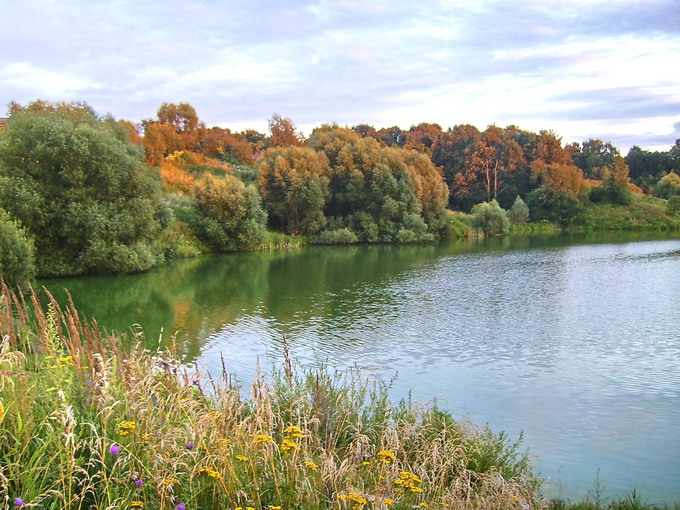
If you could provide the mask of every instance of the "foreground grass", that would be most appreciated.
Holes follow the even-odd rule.
[[[148,351],[133,339],[128,347],[124,338],[104,336],[95,324],[80,320],[75,309],[61,310],[55,301],[43,312],[32,297],[38,311],[31,320],[24,302],[4,289],[0,306],[0,399],[2,406],[0,429],[0,507],[74,508],[253,509],[487,508],[506,509],[538,504],[539,481],[532,474],[527,456],[505,436],[456,423],[444,412],[403,403],[394,407],[388,402],[385,385],[355,372],[344,375],[323,371],[294,373],[289,363],[270,383],[260,376],[252,386],[250,398],[244,398],[239,388],[230,385],[227,373],[217,382],[185,367],[171,351]]]
[[[146,350],[138,338],[107,336],[95,324],[82,320],[72,305],[63,311],[55,301],[43,311],[35,295],[29,296],[36,313],[29,314],[26,302],[2,287],[0,301],[0,509],[15,508],[69,509],[118,509],[122,508],[267,510],[288,509],[350,509],[354,510],[432,508],[473,509],[620,509],[654,508],[629,497],[601,506],[599,501],[568,505],[558,501],[546,502],[540,498],[540,480],[533,474],[527,454],[504,435],[455,422],[447,412],[403,402],[395,406],[387,400],[387,385],[360,372],[294,371],[288,359],[270,381],[258,376],[247,399],[224,372],[217,381],[186,366],[171,350]]]

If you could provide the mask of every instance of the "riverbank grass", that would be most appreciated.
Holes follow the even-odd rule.
[[[62,310],[54,300],[43,310],[34,294],[28,297],[37,312],[30,314],[26,302],[3,287],[0,316],[0,508],[89,509],[151,508],[160,509],[355,509],[467,508],[504,509],[539,506],[539,480],[533,475],[527,454],[504,435],[457,422],[436,407],[422,407],[405,401],[395,406],[387,400],[387,384],[360,371],[347,372],[293,370],[290,360],[268,380],[258,375],[247,399],[225,372],[214,378],[186,366],[173,350],[145,349],[141,336],[126,339],[102,333],[95,323],[82,320],[73,306]]]

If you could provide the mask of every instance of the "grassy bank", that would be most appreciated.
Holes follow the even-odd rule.
[[[527,455],[505,436],[454,422],[446,412],[404,403],[392,406],[387,399],[385,385],[360,373],[340,374],[326,371],[294,373],[289,362],[270,382],[260,378],[251,387],[250,398],[243,398],[240,389],[230,385],[226,372],[217,381],[185,366],[171,351],[147,351],[135,340],[106,336],[94,324],[81,321],[75,309],[61,310],[55,302],[32,321],[23,302],[4,290],[1,308],[0,395],[2,410],[0,441],[0,507],[74,508],[253,509],[475,508],[506,509],[538,504],[539,481],[532,474]]]
[[[665,231],[680,230],[680,216],[667,214],[667,201],[650,196],[642,195],[633,195],[629,205],[619,205],[608,203],[588,203],[579,224],[584,229],[589,231],[606,230]]]
[[[46,309],[39,306],[35,295],[26,298],[38,312],[32,315],[25,301],[2,288],[0,307],[0,508],[90,509],[150,508],[183,510],[190,509],[332,509],[345,510],[436,508],[469,509],[606,509],[671,508],[646,506],[633,494],[618,500],[589,499],[575,505],[540,498],[541,481],[533,474],[527,452],[505,435],[454,421],[447,412],[406,402],[389,403],[386,384],[367,373],[294,370],[289,359],[268,380],[258,376],[247,399],[242,388],[233,385],[230,374],[202,374],[194,367],[185,366],[173,350],[150,350],[143,347],[142,338],[105,335],[93,322],[84,321],[73,307],[62,310],[54,300]]]

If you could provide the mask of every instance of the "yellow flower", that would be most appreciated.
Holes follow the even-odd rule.
[[[73,364],[73,360],[72,356],[68,355],[68,356],[58,358],[58,361],[63,364]]]
[[[168,479],[163,480],[162,485],[165,486],[169,486],[174,484],[179,483],[179,480],[175,478],[171,477],[167,478]]]
[[[220,480],[223,478],[222,474],[215,470],[209,467],[205,466],[196,471],[196,474],[200,474],[204,473],[208,474],[209,477]]]
[[[242,462],[247,462],[249,460],[248,457],[247,457],[243,455],[236,455],[236,459]]]
[[[414,474],[410,472],[406,471],[402,471],[401,473],[400,471],[400,479],[403,480],[408,480],[417,483],[422,483],[422,480]]]
[[[370,462],[369,461],[365,461],[360,464],[363,466],[369,466],[370,464]]]
[[[515,496],[513,496],[513,499],[516,503],[519,502],[519,497]]]
[[[355,492],[350,492],[347,496],[348,499],[359,504],[364,505],[368,503],[366,499],[361,495]]]
[[[136,430],[136,426],[135,422],[131,421],[123,421],[118,424],[119,430],[118,429],[118,434],[124,436],[134,432]]]
[[[142,508],[144,507],[144,503],[141,501],[132,501],[129,506],[132,508]]]
[[[283,507],[279,506],[270,505],[269,508],[269,510],[281,510],[282,508]]]
[[[152,438],[151,434],[144,434],[139,438],[144,441],[148,441]]]
[[[378,460],[386,464],[388,464],[396,460],[396,457],[394,453],[390,451],[386,450],[382,450],[377,453]]]
[[[289,438],[301,438],[303,435],[303,430],[297,426],[291,425],[284,430],[284,434]]]
[[[0,422],[1,422],[4,416],[5,409],[2,401],[0,401]]]
[[[266,444],[274,442],[272,436],[271,436],[267,434],[256,434],[254,439],[253,442],[257,445],[262,444]]]
[[[387,498],[388,499],[384,499],[383,502],[385,505],[389,506],[395,503],[395,500]]]
[[[298,451],[302,448],[301,447],[290,439],[284,439],[280,446],[280,450],[285,453],[291,451],[291,450]]]
[[[420,507],[425,508],[429,508],[429,505],[427,503],[423,502],[422,501],[419,505]]]
[[[306,462],[305,460],[304,465],[313,471],[317,471],[319,466],[313,462],[307,461]]]

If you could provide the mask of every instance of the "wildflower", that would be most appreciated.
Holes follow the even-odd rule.
[[[279,506],[270,505],[269,508],[269,510],[282,510],[282,508],[283,507]]]
[[[118,434],[124,436],[134,432],[136,430],[136,426],[135,422],[131,421],[123,421],[118,424],[119,431],[118,429]]]
[[[185,445],[186,449],[191,450],[194,448],[194,444],[192,443],[188,443]]]
[[[109,453],[114,456],[116,456],[120,453],[121,449],[117,444],[112,444],[109,449]]]
[[[236,459],[242,462],[247,462],[249,460],[248,457],[247,457],[243,455],[236,455]]]
[[[15,497],[14,504],[15,506],[20,507],[24,505],[24,502],[22,498],[17,497],[16,499]]]
[[[377,453],[377,456],[380,461],[386,464],[389,464],[397,459],[394,453],[390,451],[386,450],[382,450]]]
[[[272,443],[274,442],[272,436],[271,436],[267,434],[256,434],[256,435],[253,442],[257,445],[264,444]]]
[[[68,355],[70,356],[61,357],[57,360],[61,363],[64,364],[71,364],[73,363],[73,359],[72,356]]]
[[[162,485],[165,486],[169,486],[174,484],[179,483],[179,480],[175,479],[177,478],[170,477],[164,480],[163,479]]]
[[[209,467],[206,466],[201,468],[196,471],[196,474],[206,473],[209,477],[220,480],[223,478],[222,474],[215,470]]]
[[[180,503],[175,506],[175,510],[186,510],[186,506],[182,503]]]
[[[361,505],[364,505],[368,503],[366,499],[361,495],[355,492],[351,492],[347,495],[347,499]]]
[[[143,508],[144,506],[144,505],[143,501],[141,501],[135,500],[137,501],[132,501],[129,506],[131,507],[129,508]]]
[[[146,441],[150,440],[152,438],[151,434],[142,434],[140,438],[141,440]]]
[[[142,487],[143,485],[143,480],[141,479],[137,479],[134,483],[136,487]]]
[[[363,466],[369,466],[370,464],[370,462],[369,461],[365,461],[360,464]]]
[[[429,508],[429,504],[425,503],[426,502],[421,502],[419,505],[420,507],[425,508]]]
[[[281,442],[280,450],[285,453],[291,451],[291,450],[296,451],[298,451],[302,448],[297,444],[289,439],[284,439],[282,443]]]
[[[4,406],[1,400],[0,403],[0,422],[2,421],[4,414],[4,410],[5,412]]]
[[[307,461],[305,461],[304,464],[305,466],[313,471],[317,471],[319,466],[313,462]]]
[[[395,503],[395,500],[387,498],[388,499],[384,499],[383,502],[385,505],[389,506]]]
[[[284,434],[289,438],[300,438],[303,436],[303,432],[301,428],[297,427],[298,426],[290,425],[292,426],[288,426],[284,431]]]

